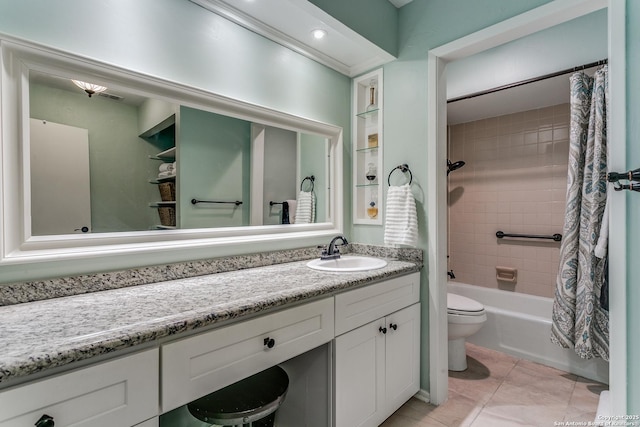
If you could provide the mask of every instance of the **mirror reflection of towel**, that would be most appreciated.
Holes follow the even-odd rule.
[[[409,184],[399,186],[390,186],[387,194],[384,239],[385,244],[390,245],[406,245],[414,247],[417,245],[418,235],[417,213],[416,209],[415,200],[411,192],[411,188]]]
[[[315,196],[313,192],[300,191],[298,196],[295,217],[295,224],[314,223],[315,221]]]
[[[296,223],[295,218],[296,220],[297,206],[297,201],[292,199],[289,199],[285,201],[288,203],[289,207],[289,220],[291,224],[295,224]]]
[[[289,206],[288,202],[284,201],[282,204],[282,224],[290,224],[289,213]]]

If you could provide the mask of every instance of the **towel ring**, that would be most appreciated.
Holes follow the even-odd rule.
[[[305,181],[309,180],[311,184],[311,190],[309,191],[313,192],[314,190],[314,186],[315,176],[313,175],[309,176],[308,176],[303,179],[300,186],[300,191],[303,191],[303,186]]]
[[[397,166],[390,171],[388,178],[388,185],[391,186],[390,182],[390,178],[393,173],[395,170],[399,170],[404,173],[408,172],[410,174],[410,178],[409,183],[410,185],[412,182],[412,173],[407,164],[403,164]]]

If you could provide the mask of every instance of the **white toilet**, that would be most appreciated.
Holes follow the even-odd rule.
[[[447,293],[448,340],[448,369],[454,371],[463,371],[467,369],[465,339],[470,336],[479,331],[487,319],[484,306],[480,303],[472,299],[457,294]]]

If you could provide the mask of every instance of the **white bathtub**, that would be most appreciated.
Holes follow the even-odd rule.
[[[572,349],[564,349],[550,342],[552,299],[448,281],[448,292],[466,296],[483,304],[487,312],[487,321],[480,331],[467,339],[467,342],[553,367],[587,378],[608,384],[608,362],[598,359],[585,360],[578,357]]]

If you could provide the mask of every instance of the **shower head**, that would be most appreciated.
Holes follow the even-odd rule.
[[[447,158],[447,175],[451,172],[456,170],[464,166],[466,162],[462,161],[457,161],[453,163],[449,160]]]

